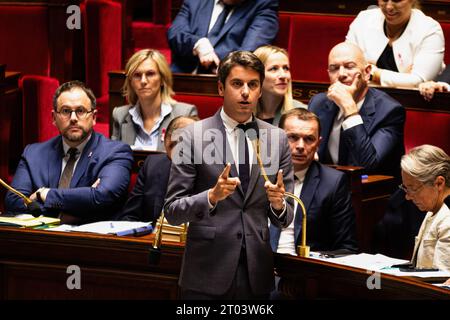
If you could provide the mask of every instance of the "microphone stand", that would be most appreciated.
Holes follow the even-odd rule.
[[[307,219],[306,210],[304,205],[301,199],[294,194],[289,192],[285,192],[285,196],[291,198],[298,203],[299,206],[301,207],[303,216],[302,215],[301,245],[297,246],[297,254],[301,257],[309,257],[310,247],[306,245],[306,229]],[[259,139],[256,137],[252,142],[256,140],[256,146],[252,143],[253,149],[255,149],[259,166],[265,181],[270,181],[267,175],[262,162],[260,154],[260,148]]]
[[[1,179],[0,180],[0,184],[8,190],[13,193],[20,197],[24,202],[25,206],[27,207],[29,211],[34,217],[38,217],[42,214],[41,209],[38,203],[37,202],[32,200],[19,191],[15,189],[9,185]]]
[[[155,225],[156,229],[155,237],[153,241],[152,248],[151,246],[150,251],[149,260],[150,264],[158,264],[160,259],[161,253],[161,248],[162,232],[164,217],[164,211],[162,211],[160,216]],[[159,229],[158,227],[159,224]]]

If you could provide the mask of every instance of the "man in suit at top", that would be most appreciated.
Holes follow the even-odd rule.
[[[367,63],[360,48],[350,43],[341,43],[333,47],[329,54],[328,63],[328,71],[331,84],[326,93],[321,93],[314,96],[309,103],[309,110],[315,113],[320,119],[322,140],[319,150],[319,158],[322,163],[361,166],[365,168],[366,172],[400,176],[400,159],[404,152],[403,136],[405,117],[405,110],[398,102],[380,90],[368,87],[371,66]]]
[[[178,116],[169,123],[164,136],[164,144],[166,153],[153,154],[148,155],[142,167],[139,171],[136,183],[124,207],[120,216],[120,220],[137,221],[149,221],[156,222],[162,211],[164,200],[166,194],[171,164],[171,154],[173,149],[177,143],[176,137],[178,130],[200,119],[196,116]]]
[[[280,127],[284,129],[288,139],[295,173],[294,192],[304,203],[307,215],[307,243],[313,251],[338,251],[342,253],[354,253],[357,249],[355,230],[355,215],[352,205],[350,192],[345,174],[341,172],[321,164],[313,159],[320,143],[320,122],[316,115],[306,109],[293,109],[281,116]],[[274,252],[296,255],[296,247],[300,245],[302,214],[301,208],[295,203],[294,220],[286,229],[281,229],[272,225],[270,227],[272,248]]]
[[[37,200],[44,215],[62,218],[60,223],[79,224],[94,221],[111,219],[120,209],[126,196],[133,159],[132,153],[129,146],[121,142],[112,141],[97,133],[92,129],[96,122],[96,101],[92,91],[79,81],[73,81],[63,84],[57,89],[53,99],[53,107],[52,116],[54,125],[58,128],[60,135],[44,142],[29,145],[25,148],[13,179],[12,186],[33,200]],[[8,191],[5,201],[8,212],[27,212],[22,199]]]
[[[184,0],[183,5],[168,31],[168,39],[172,54],[172,63],[171,67],[173,72],[192,73],[208,73],[215,72],[220,60],[228,53],[235,50],[245,50],[252,51],[263,45],[270,44],[276,37],[278,30],[278,0]]]
[[[264,80],[264,64],[251,52],[237,51],[229,54],[220,62],[218,74],[219,79],[218,86],[219,93],[224,99],[223,106],[214,116],[195,123],[184,129],[182,142],[177,144],[173,153],[171,172],[164,210],[169,223],[177,225],[189,221],[189,227],[179,282],[184,299],[224,299],[267,298],[274,285],[273,258],[269,240],[268,217],[272,224],[283,227],[292,222],[293,210],[291,202],[284,199],[285,191],[293,192],[293,169],[286,136],[282,130],[253,117],[252,112],[261,94],[261,86]],[[244,124],[254,133],[259,132],[260,152],[269,180],[266,183],[256,162],[256,154],[251,147],[252,141],[244,135]]]

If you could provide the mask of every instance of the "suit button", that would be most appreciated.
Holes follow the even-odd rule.
[[[242,234],[243,233],[239,232],[238,231],[237,236],[238,239],[242,239]]]

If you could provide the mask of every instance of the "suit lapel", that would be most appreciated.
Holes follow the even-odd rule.
[[[48,186],[51,188],[58,188],[59,181],[61,174],[62,161],[64,154],[62,143],[62,138],[60,135],[56,142],[50,150],[49,155],[47,166],[48,166],[48,172],[49,182]]]
[[[197,17],[196,22],[199,22],[199,34],[204,36],[206,37],[208,33],[209,26],[211,19],[213,8],[215,4],[215,1],[207,0],[205,0],[200,4],[200,8],[199,8]]]
[[[86,145],[76,166],[70,185],[71,188],[77,186],[80,179],[86,172],[87,167],[90,159],[91,159],[92,154],[95,150],[95,148],[97,145],[98,136],[93,131],[89,142]]]
[[[367,131],[369,133],[374,119],[373,115],[374,115],[376,110],[373,96],[372,91],[369,89],[365,97],[364,103],[363,104],[360,110],[360,114],[363,120],[364,125]]]
[[[222,161],[225,167],[227,163],[230,163],[231,165],[230,175],[233,177],[237,177],[238,173],[231,149],[227,137],[224,124],[220,115],[221,107],[219,110],[214,116],[212,129],[219,129],[221,134],[222,139],[213,139],[212,141],[214,145],[215,151],[218,152],[218,158],[223,160]],[[242,188],[240,188],[240,189],[242,193]]]
[[[310,217],[307,215],[311,214],[310,210],[310,206],[315,194],[320,181],[319,175],[319,171],[318,167],[315,162],[312,162],[307,172],[304,180],[300,197],[305,207],[307,217]],[[297,206],[296,217],[295,215],[294,232],[297,245],[300,241],[300,234],[302,222],[302,211],[300,207],[301,206]]]
[[[232,13],[228,20],[223,27],[221,31],[214,42],[212,43],[211,43],[214,48],[216,45],[220,40],[229,30],[233,25],[237,23],[248,10],[249,5],[252,5],[251,1],[245,1],[241,6],[237,6]],[[215,1],[209,1],[212,3]],[[207,20],[210,21],[210,19]]]
[[[130,145],[134,145],[135,144],[136,136],[136,129],[135,131],[134,125],[131,119],[131,115],[127,114],[124,121],[121,126],[122,137],[122,141]]]

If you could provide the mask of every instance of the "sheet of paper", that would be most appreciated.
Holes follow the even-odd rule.
[[[72,231],[87,232],[97,233],[102,234],[112,234],[123,231],[127,230],[134,229],[146,226],[150,224],[149,222],[145,222],[123,221],[102,221],[98,222],[87,224],[72,228]]]

